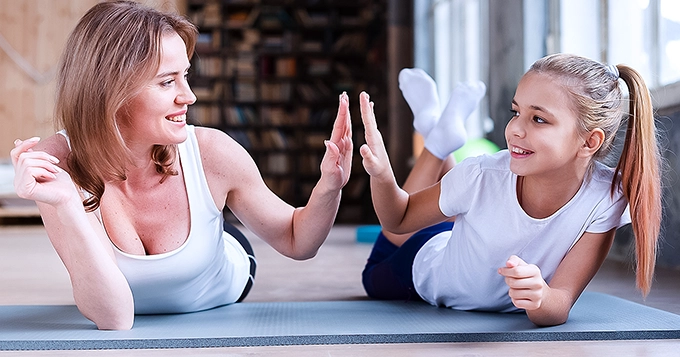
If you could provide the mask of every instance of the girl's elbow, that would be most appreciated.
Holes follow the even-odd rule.
[[[528,316],[531,322],[540,327],[548,327],[560,325],[565,323],[568,319],[569,314],[564,314],[544,315],[538,316],[528,313]]]

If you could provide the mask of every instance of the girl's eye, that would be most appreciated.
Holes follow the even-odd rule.
[[[174,81],[175,80],[171,79],[169,80],[168,80],[161,82],[161,86],[162,86],[166,87],[171,85]]]
[[[536,116],[534,116],[534,121],[537,123],[546,123],[546,122],[543,118]]]
[[[510,108],[511,115],[512,113],[512,118],[518,117],[519,116],[519,112],[517,110],[511,109]]]

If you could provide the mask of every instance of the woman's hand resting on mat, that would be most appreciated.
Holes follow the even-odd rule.
[[[58,166],[60,161],[55,157],[43,151],[32,150],[39,143],[40,138],[35,137],[23,141],[19,139],[15,140],[15,148],[11,150],[10,155],[15,170],[14,187],[17,195],[22,198],[57,206],[75,197],[79,199],[78,193],[68,173]]]
[[[514,305],[518,308],[528,310],[534,310],[540,308],[545,291],[549,287],[542,276],[539,268],[534,264],[528,264],[516,255],[512,255],[506,262],[506,266],[498,269],[498,273],[505,277],[505,281],[509,288],[509,295]]]

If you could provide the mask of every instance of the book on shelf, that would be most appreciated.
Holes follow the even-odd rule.
[[[309,132],[304,135],[305,147],[312,149],[323,149],[325,146],[324,141],[330,138],[330,133]]]
[[[297,69],[296,66],[296,58],[292,57],[284,57],[276,59],[276,72],[275,72],[278,77],[292,77],[296,76]]]
[[[290,144],[288,139],[285,134],[281,130],[275,129],[269,129],[261,132],[261,148],[268,149],[284,149],[289,148]]]
[[[261,40],[260,30],[253,28],[245,28],[237,30],[232,30],[228,31],[224,45],[230,53],[249,52],[255,51]]]
[[[324,58],[311,58],[306,60],[307,64],[307,74],[311,76],[317,76],[326,75],[330,73],[331,69],[331,60]]]
[[[260,13],[260,8],[252,8],[250,9],[245,9],[229,12],[225,17],[225,23],[227,27],[234,28],[243,28],[252,27],[257,19]]]
[[[257,122],[257,116],[254,109],[252,107],[240,106],[225,106],[225,120],[227,124],[237,126],[252,125]]]
[[[195,47],[198,52],[205,51],[216,51],[220,49],[221,45],[221,32],[217,29],[210,31],[201,31],[198,35],[196,41]]]
[[[291,32],[287,31],[283,33],[278,33],[260,34],[260,45],[262,49],[266,51],[281,52],[291,51],[293,43],[293,36]]]
[[[286,174],[290,173],[291,169],[290,162],[290,158],[288,153],[269,153],[263,157],[263,163],[261,169],[271,174]]]
[[[309,122],[310,108],[306,106],[297,106],[293,109],[289,109],[278,106],[262,106],[260,112],[262,123],[275,126],[284,126],[303,125]]]
[[[307,152],[298,156],[298,169],[300,174],[307,175],[320,175],[320,165],[323,157],[323,153],[313,153]]]
[[[259,23],[259,27],[264,29],[275,30],[286,28],[291,28],[295,26],[295,22],[288,13],[285,8],[279,7],[263,7],[260,12],[258,21]]]
[[[210,105],[190,106],[188,110],[188,118],[194,123],[201,126],[217,126],[220,124],[221,114],[219,106],[214,104]]]
[[[260,84],[260,99],[264,101],[286,102],[291,99],[291,94],[293,85],[289,82],[264,82]]]
[[[214,82],[210,80],[193,79],[189,82],[191,82],[191,87],[193,92],[197,99],[198,103],[206,101],[213,101],[217,100],[222,96],[223,92],[223,84],[220,82]]]
[[[210,27],[219,26],[222,20],[221,17],[221,11],[219,2],[213,1],[208,1],[199,10],[191,12],[191,16],[189,18],[192,23],[200,27]]]
[[[221,57],[205,56],[201,56],[197,55],[195,59],[193,68],[196,74],[205,77],[216,77],[222,75],[222,69],[224,61]]]
[[[240,79],[235,80],[233,84],[233,99],[237,101],[246,102],[253,102],[257,100],[257,93],[256,82],[253,80]]]
[[[294,77],[297,72],[297,61],[295,57],[278,57],[271,55],[265,55],[260,57],[260,74],[263,78],[274,77]]]
[[[240,53],[233,57],[227,57],[225,67],[225,71],[226,75],[231,76],[253,76],[257,74],[256,67],[256,56],[251,53]]]
[[[306,101],[311,102],[321,100],[328,98],[333,95],[331,88],[325,83],[318,79],[308,83],[298,83],[297,88],[298,94]]]
[[[295,18],[297,19],[298,23],[305,27],[322,27],[330,25],[330,14],[326,11],[310,11],[306,9],[297,9],[295,12]]]
[[[359,32],[354,32],[350,33],[346,33],[341,36],[334,42],[332,50],[336,53],[363,53],[367,51],[366,34]]]

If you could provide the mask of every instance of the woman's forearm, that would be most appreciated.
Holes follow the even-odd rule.
[[[341,190],[327,190],[323,188],[321,182],[312,190],[308,203],[305,207],[295,209],[293,213],[293,244],[291,258],[302,260],[311,258],[315,256],[319,248],[323,243],[327,237],[335,221],[341,199]]]
[[[42,203],[38,204],[49,238],[66,267],[71,280],[75,302],[83,315],[94,322],[99,329],[128,329],[132,327],[134,316],[134,306],[131,292],[127,281],[117,266],[110,252],[109,247],[105,247],[90,222],[90,218],[85,212],[79,199],[75,199],[70,202],[58,207]]]

